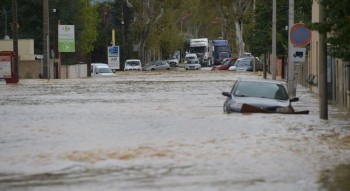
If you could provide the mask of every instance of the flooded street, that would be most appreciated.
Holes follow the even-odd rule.
[[[340,169],[350,172],[350,120],[346,113],[333,106],[329,106],[329,121],[319,120],[319,111],[318,95],[310,93],[307,88],[298,86],[297,95],[301,101],[292,104],[296,110],[310,110],[310,115],[254,114],[224,114],[222,108],[225,98],[220,92],[230,90],[235,80],[241,77],[262,78],[252,73],[237,73],[229,71],[179,71],[118,72],[116,77],[60,80],[20,80],[19,85],[10,85],[0,84],[0,190],[9,191],[93,191],[97,190],[110,191],[120,190],[127,191],[231,191],[235,190],[246,191],[274,190],[295,191],[331,190],[333,174],[349,180],[350,173],[335,173]],[[350,188],[346,183],[334,183],[336,188]]]

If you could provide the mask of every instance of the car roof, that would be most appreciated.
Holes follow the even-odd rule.
[[[91,65],[96,66],[108,66],[108,64],[104,63],[91,63]]]
[[[192,53],[188,53],[188,55],[187,53],[185,57],[190,56],[196,56],[197,58],[197,54]]]
[[[140,63],[140,59],[127,59],[126,62],[129,61],[139,61]]]
[[[239,79],[238,80],[238,81],[251,82],[262,82],[269,83],[280,84],[284,85],[286,83],[283,81],[273,80],[267,79],[251,78],[241,78]]]

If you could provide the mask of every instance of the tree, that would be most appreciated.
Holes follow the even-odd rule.
[[[329,33],[327,40],[327,43],[331,44],[333,48],[333,56],[340,58],[346,61],[350,61],[350,24],[349,20],[350,16],[350,5],[348,1],[344,0],[318,0],[319,3],[324,6],[325,10],[325,14],[327,19],[322,23],[312,23],[311,28],[320,32],[321,33]]]
[[[222,18],[225,18],[232,27],[232,23],[233,24],[235,33],[235,37],[237,49],[237,54],[238,56],[242,55],[245,51],[245,46],[243,38],[243,25],[244,21],[249,20],[250,11],[252,11],[254,0],[219,0],[217,1],[216,2],[216,6],[218,11]]]
[[[255,8],[254,13],[254,26],[248,34],[248,42],[251,52],[255,55],[260,55],[267,52],[271,52],[271,44],[272,38],[271,34],[272,28],[272,1],[261,0],[256,0]],[[288,27],[288,0],[279,0],[277,3],[277,20],[276,31],[277,55],[280,57],[285,57],[288,52],[288,32],[285,27]],[[301,0],[295,2],[295,20],[299,22],[300,21],[304,23],[309,23],[311,19],[311,1],[307,0]]]

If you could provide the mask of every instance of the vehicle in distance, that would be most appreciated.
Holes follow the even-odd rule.
[[[141,61],[138,59],[129,59],[125,61],[124,70],[124,71],[133,70],[142,70],[142,68]]]
[[[209,44],[209,57],[211,57],[213,66],[214,65],[220,65],[224,59],[232,57],[231,56],[230,46],[228,40],[223,39],[219,39],[217,40],[212,40]]]
[[[238,58],[231,58],[224,60],[222,64],[220,65],[213,66],[211,70],[228,70],[231,66],[235,65],[235,63],[237,59]]]
[[[201,66],[211,66],[211,60],[209,57],[209,42],[208,38],[199,38],[197,39],[190,39],[190,45],[189,52],[193,54],[196,54],[200,62]]]
[[[179,67],[179,60],[176,58],[172,58],[174,59],[166,60],[171,67]]]
[[[201,69],[201,65],[199,60],[197,59],[191,59],[187,61],[184,66],[185,70],[197,70]]]
[[[186,54],[186,55],[184,59],[184,64],[186,64],[188,60],[198,59],[197,55],[195,54],[190,53]]]
[[[253,65],[254,61],[254,57],[244,57],[237,59],[237,60],[234,65],[229,67],[229,70],[234,71],[253,71],[254,69]],[[262,71],[263,69],[263,65],[261,61],[256,58],[255,59],[255,71]]]
[[[105,76],[116,76],[115,72],[114,74],[113,72],[107,64],[103,63],[91,63],[91,75],[92,77]]]
[[[300,101],[297,97],[290,99],[287,92],[285,83],[281,81],[272,80],[252,79],[238,79],[234,84],[230,92],[222,92],[222,95],[227,97],[223,105],[223,109],[224,113],[240,112],[243,113],[251,112],[266,113],[275,113],[298,114],[308,114],[308,111],[295,112],[291,104],[293,102]]]
[[[142,69],[143,70],[149,71],[150,70],[170,70],[170,66],[167,61],[163,60],[157,60],[159,61],[154,61],[143,66]]]

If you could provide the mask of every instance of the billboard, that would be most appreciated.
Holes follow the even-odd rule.
[[[120,68],[120,56],[119,58],[120,53],[119,53],[120,51],[119,46],[109,46],[108,49],[108,66],[113,70],[119,70]]]
[[[74,25],[59,25],[58,28],[58,48],[59,52],[75,52],[75,29]]]

